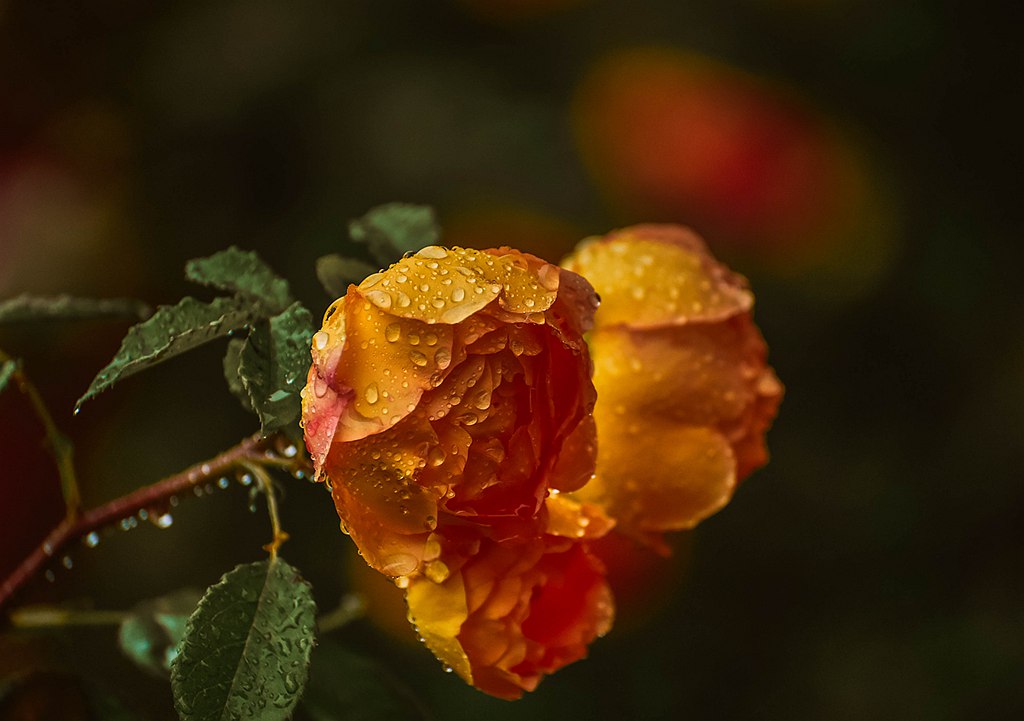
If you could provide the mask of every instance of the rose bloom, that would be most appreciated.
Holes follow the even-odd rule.
[[[574,495],[604,508],[618,523],[617,529],[660,546],[661,532],[691,528],[729,502],[738,482],[768,460],[763,437],[775,415],[784,389],[766,362],[766,345],[751,316],[753,299],[745,280],[714,260],[702,240],[690,230],[676,225],[639,225],[584,242],[563,265],[587,278],[601,296],[601,308],[589,340],[599,401],[594,409],[600,447],[595,479]]]
[[[430,246],[353,286],[327,310],[322,329],[313,337],[312,364],[303,397],[303,426],[318,479],[328,482],[343,525],[368,563],[406,588],[410,615],[432,652],[467,680],[488,693],[511,699],[536,686],[543,675],[585,655],[587,645],[610,626],[613,607],[600,562],[589,553],[584,540],[606,532],[612,524],[597,507],[559,495],[580,490],[593,475],[595,459],[594,390],[584,333],[590,328],[597,301],[591,286],[576,274],[512,249],[481,251]]]

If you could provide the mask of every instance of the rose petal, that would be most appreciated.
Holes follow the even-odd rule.
[[[736,486],[735,458],[727,440],[714,429],[701,427],[682,427],[670,418],[654,417],[638,421],[612,412],[602,413],[599,404],[596,416],[602,440],[597,473],[592,481],[574,495],[578,499],[601,505],[626,531],[657,532],[691,528],[727,504]]]
[[[465,591],[461,574],[455,574],[439,585],[423,577],[410,580],[406,595],[409,612],[409,618],[428,647],[441,662],[453,670],[469,684],[474,683],[469,659],[457,637],[468,616]]]
[[[711,257],[701,239],[689,229],[668,225],[640,225],[585,242],[563,265],[588,279],[600,295],[602,304],[596,319],[599,328],[622,324],[635,328],[653,327],[719,320],[750,309],[754,301],[744,279],[734,274]]]
[[[545,501],[545,506],[548,512],[548,522],[545,531],[552,535],[564,537],[590,540],[602,537],[615,526],[615,521],[607,515],[601,506],[591,503],[582,502],[563,493],[551,494]]]
[[[643,425],[655,418],[661,423],[675,422],[680,425],[712,427],[721,432],[732,444],[740,466],[739,479],[768,460],[763,438],[781,398],[782,387],[765,363],[766,345],[747,313],[719,323],[631,331],[620,326],[596,331],[589,338],[595,367],[594,381],[600,395],[600,407],[605,414],[610,410],[629,423]],[[615,430],[598,428],[603,444]]]
[[[347,333],[344,346],[337,364],[335,385],[343,384],[354,391],[352,403],[345,409],[338,426],[336,441],[353,441],[387,429],[414,410],[423,393],[437,384],[446,375],[451,364],[454,333],[449,325],[432,326],[417,320],[390,315],[355,293],[344,307]]]

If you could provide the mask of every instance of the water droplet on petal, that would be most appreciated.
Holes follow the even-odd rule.
[[[428,453],[427,460],[430,466],[437,467],[443,464],[447,457],[447,455],[443,448],[439,446],[433,446]]]
[[[392,303],[392,299],[391,295],[384,291],[380,290],[371,290],[364,293],[365,297],[378,307],[385,310],[391,307]]]
[[[378,401],[379,395],[378,387],[376,383],[370,383],[365,390],[364,395],[366,402],[372,405]]]
[[[410,359],[412,363],[419,367],[425,367],[428,363],[426,356],[422,353],[418,351],[410,351]]]
[[[390,323],[385,330],[385,337],[388,342],[396,342],[400,338],[401,330],[399,323]]]
[[[313,335],[313,343],[315,348],[322,351],[326,348],[330,341],[330,337],[328,333],[324,331],[319,331]]]
[[[450,576],[450,571],[448,567],[443,561],[438,560],[434,560],[426,563],[424,570],[425,575],[432,581],[439,584],[444,582]]]

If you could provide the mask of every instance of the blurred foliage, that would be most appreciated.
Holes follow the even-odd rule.
[[[397,200],[432,204],[449,242],[484,247],[505,242],[558,261],[578,238],[639,221],[685,220],[705,234],[714,251],[752,279],[760,323],[788,393],[769,441],[774,460],[693,535],[684,574],[664,602],[643,606],[575,664],[514,705],[493,700],[442,673],[431,656],[357,622],[336,633],[408,684],[436,719],[884,718],[1017,719],[1023,712],[1024,486],[1024,298],[1019,292],[1022,156],[1017,5],[946,0],[726,0],[719,2],[569,0],[212,0],[154,4],[112,0],[5,0],[0,11],[0,297],[64,293],[170,304],[191,291],[180,275],[185,261],[233,245],[254,249],[292,282],[293,294],[318,316],[328,302],[314,274],[315,259],[334,252],[371,259],[346,239],[347,223],[378,203]],[[671,205],[633,207],[612,197],[615,179],[588,154],[622,152],[619,135],[580,142],[581,98],[609,59],[652,48],[704,59],[713,68],[695,102],[745,94],[806,119],[829,139],[810,143],[822,168],[855,168],[862,201],[792,244],[721,226],[731,213],[678,194]],[[0,346],[23,362],[78,451],[83,497],[100,503],[213,454],[255,430],[255,421],[223,388],[217,348],[198,349],[97,398],[75,419],[73,402],[115,352],[128,324],[60,323],[0,328]],[[98,548],[77,550],[24,594],[24,601],[62,601],[120,610],[187,585],[213,584],[229,564],[258,558],[266,521],[247,513],[244,491],[235,486],[199,501],[182,501],[171,529],[146,528],[104,536]],[[170,719],[170,692],[120,655],[111,628],[87,628],[64,634],[0,634],[0,668],[7,677],[43,679],[0,701],[0,719],[20,704],[54,703],[68,719],[87,712],[87,684],[111,687],[142,718]],[[1,500],[25,509],[14,528],[0,528],[5,568],[33,547],[62,516],[58,479],[21,397],[10,388],[0,397]],[[344,568],[350,545],[322,488],[294,482],[282,500],[283,525],[297,530],[285,549],[327,607],[353,584]],[[744,144],[738,177],[765,180],[763,155],[785,136],[798,150],[808,137],[789,130]],[[709,158],[667,170],[703,172],[719,183],[714,146],[702,145]],[[629,101],[602,100],[597,109],[628,121],[642,111]],[[797,198],[812,216],[835,199]]]

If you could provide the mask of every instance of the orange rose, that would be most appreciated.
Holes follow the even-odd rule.
[[[611,526],[598,508],[559,498],[558,491],[578,491],[593,475],[595,453],[594,400],[590,360],[582,334],[590,328],[597,301],[590,284],[575,274],[511,249],[481,251],[430,246],[355,285],[326,312],[322,330],[313,337],[313,363],[303,395],[303,425],[318,479],[328,481],[342,523],[369,564],[407,588],[410,611],[433,652],[470,682],[491,693],[511,698],[536,685],[541,675],[582,656],[587,643],[610,624],[611,606],[601,567],[579,543]],[[501,600],[493,603],[472,595],[480,582],[494,585]],[[557,621],[536,620],[555,608],[578,610]],[[501,634],[483,620],[501,621]],[[584,585],[557,579],[585,577]]]
[[[662,531],[690,528],[728,503],[737,483],[768,460],[763,438],[774,417],[784,389],[766,362],[766,345],[751,318],[753,298],[744,280],[712,258],[702,240],[688,229],[669,225],[640,225],[584,243],[564,266],[587,277],[603,300],[589,339],[599,400],[594,411],[601,446],[595,479],[575,496],[602,506],[617,522],[619,529],[658,543]]]

